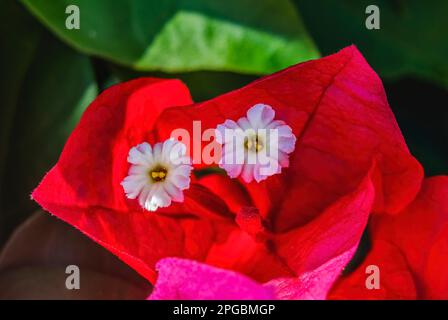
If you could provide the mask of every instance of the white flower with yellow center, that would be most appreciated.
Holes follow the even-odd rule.
[[[282,168],[289,166],[289,154],[294,151],[295,147],[296,139],[290,126],[286,125],[284,121],[278,120],[274,120],[275,112],[271,106],[264,104],[256,104],[247,111],[246,117],[243,117],[236,121],[228,120],[216,127],[216,141],[222,145],[222,155],[219,166],[225,170],[229,176],[233,178],[241,176],[244,181],[248,183],[255,179],[258,183],[272,175],[280,173]]]
[[[156,143],[152,148],[150,144],[145,142],[130,149],[127,160],[131,165],[127,176],[121,183],[128,199],[137,199],[141,207],[149,211],[154,211],[161,207],[169,207],[172,201],[183,202],[184,198],[182,191],[190,187],[190,175],[192,168],[190,158],[186,156],[186,149],[185,145],[178,141],[173,139],[169,139],[161,143]]]

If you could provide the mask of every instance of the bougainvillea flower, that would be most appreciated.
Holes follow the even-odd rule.
[[[167,258],[161,260],[156,266],[158,273],[158,277],[153,291],[148,299],[155,300],[250,300],[267,300],[275,298],[274,289],[268,286],[264,286],[243,275],[230,271],[213,267],[208,265],[189,260],[174,258]]]
[[[74,226],[111,251],[151,281],[155,280],[154,264],[164,256],[180,256],[195,259],[203,259],[216,236],[209,221],[197,219],[195,215],[226,215],[228,210],[225,204],[203,187],[191,184],[189,189],[184,191],[184,202],[175,202],[167,208],[159,208],[156,215],[142,209],[138,202],[127,198],[121,184],[127,175],[131,165],[127,160],[130,149],[144,142],[151,144],[165,140],[157,137],[151,129],[156,117],[163,109],[173,105],[192,104],[191,98],[187,89],[179,80],[139,79],[111,87],[99,96],[87,109],[78,125],[68,140],[58,162],[45,177],[32,196],[45,209]],[[179,219],[169,218],[168,214],[183,216]]]
[[[448,299],[448,270],[445,266],[448,262],[448,177],[441,176],[426,179],[416,199],[406,208],[396,216],[373,215],[372,222],[370,229],[373,247],[363,264],[353,273],[347,277],[342,277],[335,286],[330,294],[330,298],[341,299],[355,298],[360,299]],[[369,265],[376,265],[380,268],[381,290],[367,290],[363,283],[366,277],[365,268]]]
[[[262,104],[256,104],[247,111],[247,117],[241,117],[238,121],[228,120],[217,126],[217,142],[223,146],[222,157],[219,166],[224,169],[231,178],[241,176],[244,181],[248,183],[255,179],[255,181],[259,182],[274,174],[280,173],[282,167],[289,167],[289,154],[294,150],[296,139],[292,132],[292,129],[282,121],[278,120],[274,120],[275,112],[270,106]]]
[[[171,204],[171,200],[182,202],[184,199],[182,191],[188,188],[190,184],[190,174],[192,169],[190,158],[185,156],[186,148],[182,143],[168,138],[165,142],[156,143],[153,149],[150,144],[145,142],[130,149],[127,161],[131,164],[128,175],[121,183],[128,198],[135,199],[138,197],[139,204],[148,211],[154,211],[159,207],[167,207]]]
[[[381,82],[354,46],[328,57],[300,64],[254,82],[245,87],[203,103],[193,105],[186,87],[176,80],[140,79],[112,87],[101,94],[88,108],[67,143],[58,162],[33,193],[33,198],[45,209],[71,224],[114,253],[154,284],[157,277],[156,262],[165,257],[179,257],[202,262],[212,266],[240,273],[259,283],[270,282],[279,298],[325,298],[332,285],[355,251],[371,211],[396,213],[406,206],[414,197],[421,183],[422,169],[410,154],[387,103]],[[129,172],[128,153],[133,147],[145,142],[152,145],[169,139],[173,129],[183,128],[191,132],[194,120],[201,120],[204,129],[214,129],[227,120],[236,121],[246,115],[248,109],[261,101],[275,110],[275,119],[287,123],[297,138],[295,149],[290,155],[288,168],[258,183],[241,184],[225,175],[213,175],[191,182],[181,201],[148,213],[135,200],[127,198],[121,184]]]
[[[295,150],[291,155],[289,168],[258,183],[252,182],[246,186],[262,217],[269,217],[274,230],[284,231],[308,223],[340,197],[356,189],[375,159],[378,165],[374,174],[375,192],[375,212],[398,213],[414,198],[420,186],[423,173],[419,162],[411,156],[388,104],[381,81],[354,46],[343,49],[336,54],[320,59],[299,64],[254,82],[245,87],[193,106],[184,106],[166,109],[157,120],[156,127],[161,137],[168,137],[176,127],[193,131],[192,120],[200,120],[203,130],[215,128],[226,121],[235,121],[246,116],[247,110],[258,103],[270,105],[275,113],[275,119],[283,121],[292,128],[292,132],[297,138]],[[192,145],[201,141],[190,141]]]

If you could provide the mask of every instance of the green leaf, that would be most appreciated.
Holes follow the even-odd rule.
[[[326,55],[352,43],[356,44],[376,71],[385,77],[396,78],[403,75],[412,75],[433,81],[447,88],[448,84],[448,43],[446,33],[448,29],[448,2],[444,0],[437,0],[429,2],[416,0],[402,1],[398,0],[360,1],[351,1],[329,0],[318,4],[314,1],[308,0],[296,0],[297,6],[300,10],[306,25],[322,53]],[[380,12],[380,30],[368,30],[365,26],[365,21],[368,16],[365,12],[367,6],[373,4],[378,5]]]
[[[15,224],[35,209],[35,205],[30,199],[30,194],[43,176],[57,160],[65,141],[84,109],[96,95],[96,86],[89,59],[71,50],[48,33],[14,1],[4,1],[1,6],[0,18],[3,22],[0,31],[0,50],[2,54],[0,61],[0,68],[2,75],[0,86],[0,94],[2,98],[0,140],[0,242],[5,239]]]
[[[231,71],[241,73],[259,74],[270,73],[302,61],[318,57],[318,53],[307,33],[296,10],[289,0],[260,0],[255,3],[251,0],[170,0],[164,1],[130,0],[62,0],[58,1],[46,0],[22,0],[25,5],[45,24],[63,39],[81,51],[109,59],[117,63],[127,65],[139,70],[155,70],[169,72],[181,72],[199,70]],[[80,10],[80,30],[70,30],[65,27],[65,21],[69,15],[65,13],[66,6],[76,4]]]

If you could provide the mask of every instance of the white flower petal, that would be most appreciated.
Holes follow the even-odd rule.
[[[178,144],[175,142],[178,142],[172,138],[171,138],[169,139],[168,139],[163,143],[161,152],[163,161],[170,161],[170,159],[177,157],[176,150],[173,151],[173,147]]]
[[[247,183],[253,182],[252,181],[254,177],[254,173],[253,173],[255,165],[253,164],[249,164],[245,163],[242,169],[241,176],[243,180]]]
[[[184,196],[182,190],[177,187],[172,183],[171,182],[167,182],[164,186],[164,188],[167,193],[174,201],[179,202],[183,202],[184,200]]]
[[[253,129],[250,123],[247,118],[243,117],[238,120],[237,123],[242,130],[244,131]]]
[[[154,211],[158,209],[160,207],[168,207],[171,203],[171,199],[167,193],[164,189],[162,185],[156,185],[151,191],[145,204],[145,208],[150,211]]]
[[[229,176],[229,177],[234,178],[238,177],[241,174],[244,164],[229,164],[231,165],[224,164],[220,164],[219,167],[225,170]]]
[[[152,148],[150,144],[146,142],[144,142],[136,147],[140,152],[146,155],[152,155]]]
[[[190,177],[188,177],[181,175],[176,175],[172,178],[171,182],[178,188],[182,190],[186,189],[189,187],[190,181]]]
[[[152,190],[158,186],[152,186],[148,184],[147,184],[142,190],[138,197],[138,201],[141,207],[146,208],[146,204],[148,201],[149,196]]]
[[[140,147],[144,144],[131,148],[128,155],[128,159],[127,159],[129,163],[137,165],[147,165],[150,163],[149,160],[141,150],[141,148]]]
[[[146,183],[146,179],[142,178],[138,176],[137,177],[133,176],[128,176],[123,180],[121,184],[125,190],[126,194],[129,199],[135,199],[140,193],[144,187]]]
[[[190,165],[184,164],[182,165],[180,165],[175,168],[171,170],[170,175],[176,176],[180,176],[189,177],[191,172],[192,168]]]
[[[153,156],[154,160],[161,160],[162,156],[163,156],[162,153],[163,143],[156,143],[153,148]]]
[[[295,136],[292,136],[286,137],[283,136],[279,138],[278,148],[285,153],[289,153],[288,154],[294,151],[295,147],[296,140]]]
[[[275,113],[273,109],[269,105],[263,104],[257,104],[250,108],[247,112],[247,118],[250,123],[252,128],[256,129],[261,128],[266,128],[266,127],[274,118],[275,117]]]
[[[131,166],[128,173],[130,177],[131,176],[135,175],[140,176],[147,175],[149,170],[150,166],[145,164],[146,165],[137,165]]]

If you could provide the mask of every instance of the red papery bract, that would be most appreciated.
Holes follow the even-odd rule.
[[[90,208],[96,206],[120,212],[141,209],[134,201],[127,201],[120,183],[127,174],[129,169],[127,158],[130,148],[145,141],[153,143],[157,140],[152,129],[155,120],[162,110],[170,106],[191,104],[191,99],[188,89],[178,80],[165,80],[148,78],[135,80],[111,87],[99,96],[86,110],[80,122],[68,140],[57,164],[49,173],[33,195],[34,199],[44,205],[48,202],[55,205],[70,206],[75,206],[79,208]]]
[[[168,208],[159,209],[156,213],[145,212],[135,201],[126,199],[120,183],[127,174],[129,167],[126,159],[130,148],[144,141],[152,143],[159,141],[157,135],[151,130],[154,120],[165,107],[191,103],[189,92],[183,84],[177,80],[139,79],[124,84],[113,86],[98,97],[88,108],[77,127],[70,137],[56,166],[47,174],[32,196],[43,208],[74,226],[111,251],[153,283],[157,277],[154,268],[157,261],[165,257],[174,256],[200,260],[226,260],[228,267],[245,273],[261,281],[265,281],[275,276],[291,274],[275,255],[249,237],[233,223],[233,216],[225,203],[203,186],[193,183],[185,193],[185,203],[175,203]],[[235,240],[244,250],[238,254],[232,254],[232,248],[237,248],[230,240]],[[252,263],[262,263],[269,268],[257,268]]]
[[[306,225],[302,227],[277,236],[276,241],[279,255],[283,257],[290,267],[301,277],[307,276],[304,283],[309,287],[299,289],[300,296],[304,295],[310,298],[323,299],[344,267],[350,260],[357,247],[359,240],[366,225],[373,204],[374,196],[373,184],[369,174],[354,192],[343,197],[330,206],[318,217]],[[289,287],[287,296],[291,295]]]
[[[336,283],[330,292],[328,299],[354,299],[365,300],[388,299],[415,299],[416,295],[414,282],[406,260],[397,247],[385,241],[379,240],[374,240],[371,250],[362,264],[352,273],[346,276],[342,276]],[[366,271],[367,267],[372,265],[378,267],[380,271],[378,277],[379,285],[379,289],[372,288],[368,289],[366,285],[370,273]]]
[[[57,164],[45,177],[32,196],[43,208],[76,227],[117,255],[151,281],[155,280],[154,264],[160,259],[166,256],[184,256],[196,259],[203,259],[216,236],[211,223],[191,215],[177,220],[163,214],[184,214],[209,211],[207,206],[211,206],[219,214],[227,210],[226,205],[202,187],[193,187],[186,192],[186,201],[182,204],[176,204],[155,214],[146,213],[133,201],[127,200],[120,183],[127,174],[129,167],[127,156],[130,148],[144,141],[155,143],[157,138],[151,129],[156,118],[161,111],[169,106],[191,104],[191,99],[188,90],[179,80],[148,79],[136,80],[112,87],[99,96],[89,107],[84,114],[79,124],[70,137]]]
[[[162,259],[157,265],[159,275],[154,289],[149,299],[154,300],[245,300],[266,300],[275,298],[274,291],[271,287],[263,286],[240,274],[233,272],[208,266],[209,265],[198,263],[193,261],[173,258]]]
[[[373,208],[379,212],[396,213],[405,207],[414,197],[420,186],[422,173],[420,165],[409,153],[387,102],[380,80],[354,47],[349,47],[332,56],[298,65],[259,80],[245,87],[194,106],[186,87],[178,80],[140,79],[112,87],[100,95],[89,107],[69,139],[57,164],[47,175],[33,194],[34,199],[45,209],[71,224],[114,253],[153,283],[156,278],[155,263],[166,257],[179,257],[201,261],[216,267],[236,271],[261,283],[267,282],[274,287],[279,298],[325,298],[329,289],[354,252]],[[238,120],[255,103],[270,104],[276,112],[276,117],[290,125],[298,139],[290,161],[290,167],[260,183],[242,184],[225,176],[213,175],[194,181],[185,193],[185,201],[150,213],[141,209],[135,201],[126,199],[120,183],[127,174],[129,167],[126,159],[130,148],[145,141],[153,143],[167,139],[173,129],[184,128],[192,133],[192,120],[201,120],[203,129],[212,128],[228,119]]]
[[[375,211],[394,213],[399,212],[412,200],[419,189],[423,173],[420,164],[410,155],[387,101],[381,81],[356,48],[352,46],[344,49],[336,54],[320,59],[299,64],[254,82],[243,88],[193,106],[166,109],[157,121],[156,128],[160,136],[167,138],[175,128],[185,128],[192,132],[193,120],[201,120],[202,129],[214,128],[228,119],[236,120],[245,115],[248,109],[258,103],[268,104],[276,111],[276,119],[285,121],[292,129],[298,140],[288,168],[279,175],[275,175],[260,183],[252,182],[247,187],[262,216],[269,216],[275,229],[282,231],[304,224],[313,219],[338,198],[354,190],[365,176],[375,158],[378,162],[378,172],[375,176]]]
[[[448,263],[448,176],[440,176],[426,179],[418,196],[405,210],[395,217],[379,216],[374,216],[372,227],[373,237],[387,241],[397,246],[408,262],[409,268],[413,274],[417,290],[418,298],[427,299],[448,299]]]
[[[331,291],[329,297],[335,299],[448,299],[448,272],[446,266],[448,259],[448,176],[427,178],[416,198],[407,208],[395,216],[373,215],[370,231],[372,239],[372,248],[362,265],[350,275],[342,278],[338,281]],[[380,271],[380,288],[368,290],[365,285],[365,281],[368,275],[365,270],[368,265],[378,266]]]

